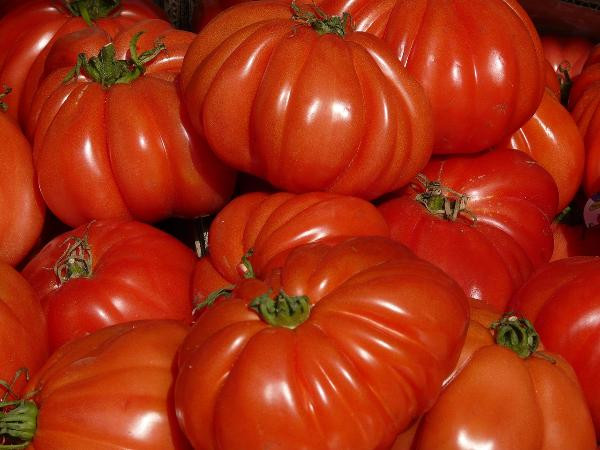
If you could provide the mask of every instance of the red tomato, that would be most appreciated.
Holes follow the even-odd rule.
[[[342,19],[337,18],[337,34],[317,32],[298,18],[293,18],[289,3],[254,1],[233,6],[217,17],[198,34],[185,57],[181,75],[184,99],[195,128],[204,135],[215,154],[232,167],[265,179],[275,187],[292,192],[329,191],[371,199],[404,185],[425,165],[431,154],[431,111],[422,87],[405,71],[382,41],[367,33],[353,32]]]
[[[66,342],[100,328],[127,321],[142,319],[175,319],[187,322],[191,321],[190,283],[195,259],[193,252],[171,236],[151,226],[139,222],[114,220],[110,221],[96,221],[54,238],[27,264],[22,273],[34,288],[44,309],[48,324],[50,347],[55,349]]]
[[[260,193],[251,193],[239,196],[233,200],[220,211],[211,224],[209,232],[209,255],[201,259],[197,265],[194,278],[194,293],[201,298],[218,289],[241,280],[240,268],[242,257],[252,249],[252,255],[248,258],[255,271],[263,272],[280,263],[288,252],[297,246],[325,239],[330,240],[339,240],[346,237],[372,235],[389,237],[389,228],[383,217],[372,204],[359,198],[319,192],[300,194],[279,192],[274,194]]]
[[[189,445],[177,425],[172,402],[173,366],[177,350],[189,329],[176,321],[157,320],[129,322],[106,328],[67,344],[55,352],[27,386],[27,393],[33,396],[24,402],[27,408],[20,421],[24,421],[37,411],[37,421],[32,422],[33,440],[27,448],[31,450],[58,449],[188,449]],[[15,427],[18,422],[9,423],[2,431]],[[22,436],[23,430],[17,429],[17,434]],[[26,443],[31,439],[22,439]]]
[[[114,48],[118,61],[135,57],[128,51],[133,38],[139,32],[144,32],[137,42],[137,52],[141,55],[149,49],[161,49],[156,42],[161,41],[165,47],[140,70],[131,60],[127,66],[134,74],[142,72],[139,77],[127,82],[104,86],[116,80],[95,80],[90,67],[70,82],[63,82],[71,67],[56,68],[44,81],[34,97],[28,130],[33,138],[34,160],[42,195],[50,210],[65,223],[76,226],[93,219],[130,218],[152,223],[170,216],[195,217],[214,212],[222,206],[232,193],[235,180],[233,171],[223,165],[191,130],[179,99],[177,76],[185,53],[194,34],[174,29],[166,22],[156,19],[136,23],[115,38],[112,48],[106,46],[105,35],[97,32],[97,49]]]
[[[416,181],[405,189],[400,195],[381,204],[379,208],[390,226],[392,238],[408,246],[416,255],[437,265],[454,278],[470,297],[481,300],[499,311],[503,311],[512,294],[529,276],[535,268],[547,262],[552,254],[553,244],[551,221],[556,211],[557,197],[556,185],[550,174],[524,153],[516,150],[500,149],[474,155],[447,157],[432,160],[423,173],[428,180]]]
[[[432,409],[428,411],[417,426],[416,435],[408,446],[399,439],[392,450],[506,449],[533,450],[568,449],[596,450],[596,443],[594,429],[590,414],[573,369],[561,356],[543,351],[533,328],[523,320],[503,318],[492,335],[489,328],[501,318],[485,310],[472,309],[470,326],[458,365]]]
[[[329,14],[350,13],[358,30],[373,33],[386,41],[409,72],[422,84],[433,107],[435,129],[434,153],[459,153],[480,151],[496,144],[507,135],[515,131],[531,117],[540,103],[544,87],[544,59],[540,39],[529,17],[516,0],[385,0],[381,1],[363,0],[322,0],[317,3]]]
[[[14,266],[21,262],[37,241],[41,234],[44,222],[45,206],[36,183],[30,145],[15,121],[4,112],[0,111],[0,177],[0,241],[0,259]],[[3,105],[3,94],[0,94],[0,110]]]
[[[574,120],[566,108],[562,106],[559,99],[547,88],[540,105],[532,118],[511,136],[499,143],[498,147],[512,148],[520,150],[528,154],[552,175],[558,187],[559,199],[556,213],[562,211],[573,199],[579,190],[583,176],[585,156],[584,142],[580,132]]]
[[[576,36],[542,35],[541,40],[545,58],[550,62],[555,72],[558,72],[561,68],[568,71],[569,77],[576,77],[582,70],[594,45],[591,41],[584,37]]]
[[[546,60],[545,68],[546,66],[545,75],[545,84],[546,88],[550,90],[555,97],[560,100],[561,98],[561,79],[552,67],[552,65]]]
[[[550,261],[561,259],[573,256],[600,256],[600,227],[587,228],[582,224],[573,225],[564,223],[553,223],[554,246],[554,250]]]
[[[522,286],[513,299],[510,307],[531,319],[547,349],[560,354],[573,366],[581,384],[592,413],[597,432],[597,438],[600,439],[600,389],[598,381],[600,374],[600,297],[597,286],[600,281],[600,257],[590,257],[583,256],[562,259],[543,266]]]
[[[46,326],[43,311],[30,284],[17,271],[7,264],[0,261],[0,339],[2,343],[0,371],[0,381],[11,382],[16,373],[20,369],[26,368],[32,375],[40,368],[48,356],[48,348]],[[25,385],[21,377],[13,387],[14,393],[19,394]],[[0,386],[0,398],[5,395],[6,391],[4,387]]]
[[[112,34],[117,30],[143,19],[164,17],[164,13],[149,0],[121,0],[106,2],[91,0],[69,2],[77,5],[71,7],[75,11],[71,11],[65,1],[49,0],[34,0],[24,3],[19,8],[14,8],[0,20],[0,41],[4,43],[0,49],[0,80],[14,89],[14,95],[8,101],[10,114],[16,118],[20,118],[21,99],[24,94],[24,85],[29,76],[31,68],[37,64],[36,72],[42,69],[47,52],[56,38],[72,31],[84,29],[88,26],[80,13],[85,8],[90,14],[90,19],[97,25]],[[97,7],[99,15],[93,14]],[[39,77],[39,73],[31,76]]]
[[[389,447],[398,433],[408,426],[413,419],[432,406],[444,379],[454,367],[463,342],[468,320],[468,302],[459,286],[439,269],[415,256],[403,246],[384,237],[357,237],[332,245],[319,242],[298,247],[291,252],[279,270],[261,279],[248,279],[241,282],[231,296],[219,298],[203,312],[180,348],[179,369],[175,387],[175,402],[178,418],[185,433],[195,448],[246,449],[284,448],[289,449],[369,449]]]

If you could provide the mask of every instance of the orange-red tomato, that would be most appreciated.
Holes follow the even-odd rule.
[[[353,32],[346,22],[337,17],[337,27],[329,24],[336,32],[320,33],[293,15],[290,4],[270,1],[252,1],[233,6],[210,22],[197,36],[186,55],[180,76],[186,106],[196,130],[205,136],[215,154],[233,168],[264,178],[275,187],[292,192],[328,191],[372,199],[404,185],[425,165],[431,154],[431,110],[422,87],[408,73],[381,40],[368,33]]]
[[[278,270],[242,281],[229,297],[221,297],[205,308],[180,348],[179,367],[174,396],[178,419],[187,437],[196,448],[219,448],[225,450],[280,448],[291,449],[364,449],[389,448],[398,433],[408,427],[412,420],[431,407],[437,396],[443,380],[456,364],[468,322],[468,301],[459,286],[439,269],[415,256],[402,245],[382,237],[356,237],[331,246],[321,242],[296,247]]]
[[[509,320],[495,330],[495,339],[490,331],[490,326],[500,319],[499,315],[472,305],[471,321],[459,363],[447,382],[435,405],[425,415],[416,427],[414,438],[408,440],[400,438],[392,450],[448,450],[497,449],[539,450],[562,449],[594,450],[596,446],[593,423],[579,384],[571,366],[559,355],[536,349],[530,342],[536,340],[529,332]],[[505,332],[514,339],[513,348],[495,342]],[[527,347],[522,357],[517,353]]]
[[[20,262],[35,245],[42,232],[46,208],[38,189],[34,171],[31,146],[14,120],[4,112],[0,111],[0,256],[0,260],[15,266]],[[0,94],[0,102],[4,101]]]
[[[559,99],[547,87],[541,103],[532,118],[511,136],[499,143],[499,147],[518,149],[528,154],[553,176],[558,188],[559,198],[556,213],[562,211],[573,199],[579,190],[583,177],[585,157],[585,150],[582,136],[574,120],[566,108],[561,104]]]
[[[351,236],[375,235],[389,237],[389,226],[373,204],[359,198],[330,193],[317,192],[302,194],[279,192],[271,194],[255,192],[238,196],[225,206],[216,216],[212,222],[209,232],[209,255],[198,261],[194,277],[194,294],[202,298],[215,290],[240,281],[243,276],[241,269],[242,257],[252,250],[248,259],[255,270],[265,272],[269,267],[276,266],[296,246],[322,240],[338,240]]]
[[[513,133],[529,119],[540,103],[544,87],[544,58],[540,39],[531,20],[516,0],[322,0],[317,3],[328,13],[337,15],[346,10],[351,14],[357,30],[370,32],[382,38],[394,51],[397,57],[407,69],[423,86],[432,105],[434,116],[434,153],[460,153],[481,151],[496,144],[507,135]]]
[[[419,256],[439,266],[456,280],[470,297],[479,299],[502,312],[514,292],[531,274],[535,268],[547,262],[551,256],[553,247],[551,223],[555,213],[558,196],[556,184],[549,173],[523,152],[509,149],[498,149],[493,151],[471,155],[434,158],[423,171],[426,178],[407,187],[404,191],[382,203],[379,208],[389,224],[392,238],[406,245]]]
[[[545,57],[551,64],[555,72],[558,72],[560,68],[567,70],[571,78],[576,77],[582,70],[594,45],[589,39],[579,36],[569,36],[551,35],[547,34],[541,36],[541,41]]]
[[[219,161],[190,127],[180,101],[177,77],[186,51],[195,34],[172,28],[167,22],[155,19],[139,22],[123,31],[111,43],[117,60],[133,59],[129,49],[133,37],[143,32],[135,46],[139,57],[160,43],[165,46],[140,69],[130,60],[127,67],[140,76],[127,82],[103,79],[100,72],[94,78],[92,69],[83,67],[81,74],[68,82],[63,81],[74,66],[62,67],[50,72],[34,96],[27,129],[33,140],[34,161],[42,195],[50,210],[62,221],[72,226],[77,226],[94,219],[128,218],[152,223],[171,216],[196,217],[214,212],[222,207],[233,191],[235,173]],[[96,49],[107,53],[106,33],[94,33]],[[102,69],[110,74],[114,69]]]
[[[192,302],[190,296],[190,286],[195,257],[192,251],[170,235],[144,223],[129,221],[108,220],[91,222],[54,238],[36,255],[28,262],[22,273],[34,288],[46,315],[51,349],[55,349],[66,342],[104,327],[123,322],[141,319],[176,319],[187,323],[191,322]]]
[[[33,396],[28,400],[35,403],[38,413],[30,450],[59,449],[143,449],[181,450],[190,448],[177,423],[171,398],[174,379],[173,367],[178,348],[189,329],[177,321],[150,320],[124,323],[112,326],[71,342],[57,350],[27,385],[27,393]]]

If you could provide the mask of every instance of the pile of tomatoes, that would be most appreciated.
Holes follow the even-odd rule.
[[[600,235],[600,82],[600,47],[582,37],[541,36],[516,0],[318,0],[313,2],[261,0],[232,4],[207,2],[197,16],[195,32],[174,29],[151,0],[27,0],[3,5],[0,24],[0,238],[0,449],[165,449],[498,450],[596,449],[600,438]]]

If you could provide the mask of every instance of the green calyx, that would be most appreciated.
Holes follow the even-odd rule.
[[[23,375],[26,381],[30,380],[27,368],[22,368],[17,370],[13,379],[10,383],[0,379],[0,385],[5,391],[0,400],[0,450],[15,449],[23,449],[29,446],[36,432],[38,411],[37,405],[29,399],[35,393],[30,393],[23,398],[15,400],[7,400],[8,396],[16,397],[13,387],[17,380]]]
[[[440,181],[430,181],[424,174],[418,174],[415,181],[425,190],[415,196],[415,200],[420,203],[431,213],[447,220],[454,221],[461,215],[465,215],[475,224],[478,218],[467,208],[469,196],[460,193],[442,185]]]
[[[280,291],[274,299],[268,294],[264,294],[254,299],[249,305],[250,308],[255,310],[263,320],[273,326],[282,327],[293,329],[308,319],[310,312],[310,304],[307,296],[288,296],[284,291]]]
[[[88,243],[87,234],[81,238],[73,236],[66,239],[64,244],[68,244],[66,249],[54,265],[54,272],[60,284],[61,285],[72,279],[79,278],[88,278],[92,276],[92,265],[93,261],[91,248]]]
[[[73,16],[80,17],[89,25],[91,26],[95,20],[106,17],[118,7],[120,3],[120,0],[65,0],[65,6]]]
[[[539,336],[535,329],[529,320],[507,313],[498,321],[491,324],[490,328],[495,331],[495,339],[496,343],[512,350],[521,358],[526,359],[536,352],[540,342]]]
[[[104,87],[109,87],[116,84],[121,84],[130,83],[142,75],[145,71],[145,65],[152,60],[162,51],[166,49],[165,44],[159,41],[155,42],[155,47],[138,55],[136,46],[139,39],[143,32],[138,32],[132,38],[129,46],[131,58],[126,60],[117,60],[115,56],[115,49],[112,43],[105,46],[100,50],[99,54],[88,59],[84,53],[79,54],[76,65],[66,76],[63,82],[67,82],[80,75],[82,68],[94,81],[99,83]]]
[[[0,93],[0,110],[4,111],[4,112],[8,110],[8,105],[3,101],[2,101],[12,90],[11,88],[5,85],[3,86],[4,90]]]
[[[292,19],[300,23],[308,25],[320,35],[329,34],[334,34],[344,38],[346,33],[347,27],[351,20],[349,13],[345,12],[343,13],[342,17],[336,16],[329,16],[314,4],[311,8],[312,11],[303,9],[296,5],[295,1],[292,1],[291,8],[293,12]]]

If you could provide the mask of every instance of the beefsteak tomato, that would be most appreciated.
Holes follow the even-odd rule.
[[[472,308],[471,322],[459,363],[447,382],[435,405],[421,420],[410,445],[397,443],[392,450],[436,450],[499,449],[539,450],[562,449],[596,450],[595,433],[589,410],[573,369],[561,356],[544,351],[535,330],[527,320],[513,316],[500,317],[486,309]]]
[[[468,301],[459,286],[439,269],[413,255],[406,247],[383,237],[355,237],[333,245],[320,242],[296,247],[278,270],[242,281],[229,297],[219,297],[213,304],[206,306],[180,348],[179,369],[175,386],[175,402],[178,418],[185,433],[196,448],[245,449],[285,448],[336,449],[369,449],[389,447],[397,434],[434,403],[443,380],[455,365],[464,339],[468,320]]]
[[[108,327],[66,344],[54,353],[39,372],[30,380],[25,397],[12,411],[0,413],[1,433],[12,432],[13,439],[18,438],[14,445],[21,444],[31,450],[56,449],[158,449],[165,450],[190,448],[177,423],[171,398],[174,379],[173,368],[178,348],[189,330],[186,326],[176,321],[152,320],[123,323]]]
[[[23,119],[20,113],[22,97],[25,93],[24,84],[29,79],[30,89],[34,78],[39,80],[47,53],[57,38],[65,34],[86,28],[93,23],[113,35],[119,30],[140,20],[151,18],[165,18],[164,13],[149,0],[30,0],[13,9],[0,20],[0,40],[3,44],[0,49],[0,80],[13,88],[15,94],[8,100],[10,114],[15,118]]]
[[[211,213],[222,207],[233,191],[236,174],[218,160],[189,126],[180,102],[177,77],[184,55],[195,34],[172,28],[167,22],[154,19],[139,22],[122,32],[112,42],[106,43],[104,34],[96,33],[99,56],[89,58],[79,57],[75,72],[72,67],[57,68],[47,76],[35,95],[27,128],[33,140],[34,161],[42,195],[50,210],[62,221],[75,227],[94,219],[131,218],[151,223],[172,216],[195,217]]]
[[[434,153],[460,153],[481,151],[494,145],[524,124],[534,113],[542,98],[544,87],[544,56],[539,36],[530,18],[516,0],[322,0],[317,3],[329,14],[350,13],[357,30],[370,32],[383,39],[394,51],[397,57],[410,73],[422,84],[432,105],[434,117]]]
[[[55,349],[66,342],[100,328],[127,321],[143,319],[175,319],[190,323],[192,303],[190,295],[191,280],[195,259],[193,252],[171,236],[151,226],[139,222],[110,220],[92,222],[54,238],[36,255],[31,259],[22,272],[34,288],[46,315],[51,349]]]
[[[0,111],[0,178],[0,260],[15,266],[22,260],[35,245],[42,232],[45,214],[45,205],[40,194],[36,181],[33,164],[31,146],[14,120],[4,112]],[[7,107],[2,101],[8,90],[0,95],[0,110]]]
[[[555,214],[558,196],[556,184],[548,172],[520,150],[497,149],[484,153],[433,159],[424,170],[422,175],[398,195],[382,203],[379,208],[390,226],[391,237],[409,247],[416,255],[437,265],[453,277],[470,297],[479,299],[502,312],[514,292],[529,276],[535,268],[547,262],[552,255],[553,241],[551,222]]]
[[[600,299],[597,286],[600,281],[600,257],[582,256],[566,258],[552,262],[538,269],[516,294],[511,303],[511,308],[530,318],[545,345],[549,350],[561,354],[573,367],[579,379],[592,413],[598,439],[600,440]]]
[[[218,289],[240,281],[246,273],[240,272],[242,258],[246,255],[254,270],[264,273],[270,267],[277,266],[294,247],[321,240],[338,240],[352,236],[362,236],[371,235],[389,237],[389,226],[373,204],[359,198],[320,192],[301,194],[279,192],[270,194],[254,192],[238,196],[226,205],[212,221],[208,236],[209,254],[198,262],[194,276],[194,294],[201,298]]]
[[[407,73],[382,41],[370,34],[351,31],[348,17],[324,17],[318,9],[302,10],[293,4],[270,1],[252,1],[233,6],[215,18],[198,34],[185,57],[181,77],[184,99],[195,129],[204,135],[215,154],[232,167],[265,179],[275,187],[291,192],[328,191],[371,199],[403,186],[425,165],[431,154],[431,110],[422,87]]]

